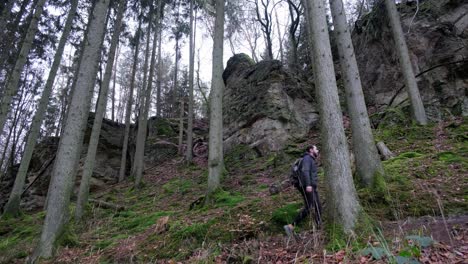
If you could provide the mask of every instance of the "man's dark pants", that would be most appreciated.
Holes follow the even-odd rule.
[[[303,196],[304,202],[304,207],[299,213],[296,217],[293,223],[294,227],[298,224],[305,218],[310,214],[310,210],[314,207],[315,217],[315,223],[319,226],[321,225],[322,221],[321,212],[322,214],[322,209],[321,207],[319,197],[316,188],[314,187],[312,192],[307,192],[304,187],[299,184],[295,186],[301,194]]]

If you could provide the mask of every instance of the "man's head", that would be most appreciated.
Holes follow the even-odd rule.
[[[306,152],[313,157],[316,158],[318,157],[319,151],[317,147],[318,146],[312,145],[311,145],[306,148]]]

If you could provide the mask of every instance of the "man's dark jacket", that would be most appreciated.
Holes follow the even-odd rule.
[[[317,166],[314,159],[310,154],[306,153],[303,156],[303,158],[301,166],[301,173],[300,184],[301,182],[303,188],[307,187],[308,186],[313,186],[314,190],[317,186],[318,179],[317,174]]]

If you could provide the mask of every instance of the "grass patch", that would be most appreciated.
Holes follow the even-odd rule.
[[[438,160],[443,162],[451,164],[452,163],[466,163],[466,159],[455,153],[450,151],[446,151],[448,152],[442,152],[437,154],[437,156]]]
[[[233,207],[245,200],[245,197],[240,194],[241,193],[236,192],[232,193],[222,190],[217,190],[217,191],[213,193],[212,198],[213,204],[214,202],[215,207]]]
[[[192,181],[181,179],[175,179],[170,181],[162,186],[164,191],[169,194],[171,194],[178,193],[183,194],[187,193],[190,189],[194,187],[194,185]]]
[[[297,215],[302,206],[302,203],[294,202],[296,203],[291,203],[284,206],[273,211],[272,216],[272,220],[275,224],[280,225],[282,225],[291,224],[294,219]]]

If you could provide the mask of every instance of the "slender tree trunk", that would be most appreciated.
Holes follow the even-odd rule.
[[[179,40],[180,39],[176,38],[175,51],[175,57],[174,80],[171,104],[172,104],[172,116],[176,117],[176,100],[177,96],[176,95],[178,92],[178,72],[179,60],[179,56],[180,50],[179,52],[180,47],[179,46]]]
[[[338,48],[342,70],[347,101],[348,109],[351,119],[353,150],[356,160],[356,168],[358,175],[363,183],[367,186],[373,185],[374,177],[378,174],[383,174],[383,169],[374,140],[368,115],[361,84],[360,76],[357,64],[350,33],[347,22],[342,0],[330,0],[330,7],[333,18]]]
[[[384,0],[387,11],[390,24],[395,42],[396,49],[399,57],[400,65],[402,68],[405,84],[408,90],[408,94],[410,99],[413,117],[416,122],[420,125],[427,125],[427,119],[424,107],[419,91],[413,70],[406,43],[402,29],[399,14],[398,14],[394,0]]]
[[[158,57],[157,74],[157,78],[156,83],[157,89],[156,110],[156,115],[157,117],[161,117],[162,115],[161,111],[162,107],[161,88],[162,80],[162,44],[162,23],[159,28],[159,32],[158,51]]]
[[[130,87],[127,104],[126,108],[125,123],[125,128],[123,145],[122,152],[121,162],[119,174],[119,182],[123,181],[125,177],[127,158],[128,145],[130,128],[130,119],[132,111],[133,98],[133,94],[135,83],[135,78],[137,69],[138,61],[138,55],[140,43],[140,38],[141,24],[142,22],[140,17],[140,19],[137,32],[135,37],[137,38],[136,43],[134,56],[134,60],[132,70],[132,74],[130,83]]]
[[[208,168],[209,172],[208,179],[208,192],[209,194],[216,190],[220,185],[220,179],[224,169],[223,154],[223,119],[222,106],[224,83],[222,76],[223,70],[223,48],[224,26],[224,0],[216,0],[216,12],[212,61],[212,83],[210,99],[210,118],[209,141],[209,153]]]
[[[310,25],[312,44],[312,55],[315,63],[313,68],[320,115],[320,125],[322,140],[323,156],[325,175],[329,188],[329,206],[331,217],[329,218],[340,224],[343,228],[345,232],[351,232],[355,225],[360,208],[353,182],[349,154],[346,137],[344,131],[338,94],[326,20],[326,5],[324,0],[317,1],[313,0],[304,0],[306,8],[308,22]]]
[[[141,149],[142,147],[140,141],[140,146],[138,146],[138,142],[140,134],[138,132],[140,129],[142,120],[144,115],[145,93],[148,79],[148,72],[149,62],[151,55],[150,45],[151,41],[151,34],[153,19],[153,6],[151,6],[148,26],[146,40],[146,44],[144,64],[143,71],[143,82],[142,86],[139,90],[138,99],[139,102],[137,106],[138,112],[138,125],[137,136],[136,141],[137,139],[137,145],[135,149],[131,171],[131,176],[135,179],[135,183],[138,182],[138,187],[142,178],[138,179],[136,172],[137,167],[137,163],[142,165],[144,163],[136,162],[136,152],[138,147]],[[144,139],[143,142],[144,145]]]
[[[96,2],[93,12],[89,17],[88,29],[86,45],[83,51],[82,61],[80,68],[76,85],[65,126],[63,136],[61,137],[53,169],[52,168],[51,179],[48,192],[48,201],[47,212],[38,246],[35,251],[32,259],[35,260],[39,257],[43,257],[48,258],[52,256],[55,242],[61,234],[65,225],[69,219],[69,204],[79,159],[91,101],[91,93],[96,77],[98,63],[100,59],[100,51],[102,47],[106,25],[105,20],[110,0],[100,0]]]
[[[4,213],[16,216],[19,212],[19,208],[21,196],[24,186],[27,173],[31,159],[39,134],[41,125],[46,112],[56,74],[61,61],[65,45],[70,34],[72,24],[77,10],[78,0],[72,0],[70,10],[64,28],[62,35],[60,39],[54,59],[50,72],[35,115],[32,122],[24,153],[15,181],[14,185],[7,204],[5,206]]]
[[[118,66],[119,48],[119,43],[117,43],[117,51],[115,60],[114,64],[113,79],[113,86],[112,91],[111,106],[112,104],[111,113],[111,118],[115,123],[115,102],[116,84],[117,70]]]
[[[179,128],[178,147],[178,154],[181,155],[182,153],[183,143],[184,125],[184,109],[185,107],[183,98],[181,98],[180,101],[180,105],[179,124]]]
[[[19,82],[23,68],[27,60],[29,52],[32,46],[33,42],[44,7],[46,0],[40,0],[37,5],[32,19],[27,32],[26,36],[24,40],[20,51],[19,56],[16,62],[12,73],[8,81],[1,101],[0,110],[0,132],[3,130],[6,120],[11,103],[13,98],[17,93],[18,87]]]
[[[153,44],[151,54],[151,58],[149,74],[147,85],[141,107],[142,111],[140,113],[139,124],[137,134],[137,140],[135,154],[135,187],[140,188],[143,175],[144,167],[144,157],[145,145],[147,133],[147,124],[150,106],[151,105],[152,83],[153,85],[154,72],[156,57],[156,48],[158,40],[159,31],[159,27],[161,27],[160,19],[161,9],[163,8],[162,1],[159,1],[157,10],[157,14],[156,19],[158,26],[154,31]]]
[[[194,26],[193,2],[195,0],[190,0],[190,25],[189,62],[189,100],[188,104],[187,139],[186,162],[191,164],[193,157],[192,149],[193,141],[193,129],[194,107],[194,53],[195,49]]]
[[[12,13],[12,8],[15,2],[14,0],[8,0],[5,5],[0,17],[0,38],[1,36],[2,40],[5,35],[5,33],[6,25]]]
[[[279,21],[279,20],[276,8],[275,9],[275,13],[277,28],[279,41],[280,53],[280,58],[281,62],[284,62],[283,42]]]
[[[77,202],[75,213],[75,220],[80,222],[84,214],[85,208],[88,201],[90,180],[91,179],[95,163],[96,154],[98,146],[103,117],[106,109],[107,99],[108,92],[113,69],[113,63],[115,59],[116,52],[120,37],[121,27],[126,5],[126,0],[119,0],[119,7],[114,30],[109,51],[108,60],[106,67],[98,102],[97,103],[97,108],[90,138],[82,175]]]

